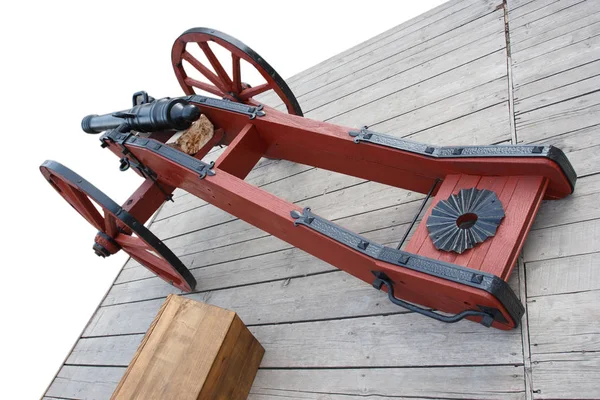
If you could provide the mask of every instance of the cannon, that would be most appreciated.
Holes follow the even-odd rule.
[[[82,129],[89,133],[101,133],[100,144],[119,158],[121,170],[133,169],[146,180],[121,206],[73,171],[55,161],[45,161],[39,169],[54,189],[97,230],[92,250],[104,258],[121,250],[170,284],[185,292],[201,288],[183,262],[144,225],[178,187],[382,290],[393,303],[439,321],[453,323],[465,318],[489,327],[507,330],[517,327],[525,309],[507,282],[543,199],[560,199],[573,192],[577,176],[563,151],[550,145],[442,146],[420,143],[374,131],[366,127],[345,127],[306,118],[288,85],[262,57],[237,39],[216,30],[198,27],[184,32],[172,46],[172,65],[185,96],[156,100],[144,92],[134,93],[132,108],[103,115],[89,115],[82,120]],[[408,232],[395,247],[381,245],[319,216],[319,210],[300,208],[243,180],[262,157],[287,160],[394,186],[426,195],[411,225],[423,217],[405,247]],[[188,154],[167,144],[170,137],[190,127],[203,114],[214,124],[214,134],[195,154]],[[271,90],[283,101],[284,112],[260,103],[254,97]],[[265,82],[253,86],[243,80],[241,62],[251,65]],[[228,146],[214,163],[202,160],[215,145]],[[229,74],[213,50],[216,45],[229,52]],[[193,50],[203,52],[206,62],[193,55]]]

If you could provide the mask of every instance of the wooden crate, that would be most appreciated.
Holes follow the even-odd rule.
[[[176,399],[180,400],[195,399],[246,399],[265,350],[234,312],[174,295],[170,295],[159,311],[114,393],[111,399]]]

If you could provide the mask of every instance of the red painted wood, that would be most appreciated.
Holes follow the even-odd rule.
[[[153,248],[141,238],[132,236],[132,230],[119,220],[113,212],[97,203],[86,192],[59,175],[43,166],[40,171],[66,201],[70,204],[99,232],[94,238],[95,243],[101,245],[109,254],[113,254],[122,249],[137,261],[155,273],[161,278],[184,291],[190,291],[191,287],[179,274],[170,263],[156,253]],[[165,199],[164,195],[152,181],[146,180],[122,207],[142,223],[155,212]],[[163,182],[163,187],[170,192],[175,188]],[[108,235],[112,240],[103,237],[100,233]]]
[[[122,206],[122,208],[133,216],[137,220],[143,224],[154,214],[167,198],[167,196],[171,195],[176,188],[165,183],[161,182],[159,187],[156,183],[147,178],[125,202]]]
[[[458,265],[466,266],[470,268],[480,270],[481,264],[478,257],[483,258],[487,252],[492,241],[488,240],[483,243],[479,244],[480,250],[472,252],[468,251],[455,257],[454,263]],[[508,201],[506,198],[507,193],[504,189],[510,177],[482,177],[477,187],[479,189],[485,189],[493,191],[496,193],[501,203],[504,204]],[[511,190],[508,200],[512,194]]]
[[[547,186],[547,182],[544,178],[535,176],[503,177],[485,177],[466,175],[451,175],[446,178],[416,231],[406,248],[406,251],[473,269],[485,271],[506,280],[514,267],[528,231],[533,221]],[[452,194],[456,194],[462,189],[468,189],[473,187],[492,190],[497,193],[505,212],[505,216],[498,229],[495,236],[476,246],[460,254],[442,251],[436,249],[429,235],[425,222],[430,215],[433,208],[440,200],[445,200]]]
[[[232,85],[234,93],[239,93],[242,91],[241,72],[241,66],[240,57],[232,53]]]
[[[222,80],[216,75],[207,67],[198,60],[188,52],[184,51],[182,54],[182,59],[186,61],[193,67],[210,81],[214,86],[219,91],[223,94],[227,92],[229,88],[223,84]]]
[[[264,83],[264,84],[253,87],[248,88],[243,90],[239,95],[239,98],[243,101],[247,100],[259,94],[266,92],[267,90],[271,89],[271,87],[269,83]]]
[[[105,221],[104,222],[105,232],[109,237],[113,238],[118,235],[119,232],[116,218],[111,214],[109,213],[105,213],[104,217]]]
[[[215,161],[215,167],[226,171],[230,174],[239,178],[244,179],[260,159],[263,155],[266,149],[266,144],[255,129],[253,124],[248,123],[240,132],[222,155]]]
[[[226,96],[222,90],[214,86],[194,79],[189,77],[185,78],[185,83],[190,86],[194,87],[212,94],[214,94],[220,97],[226,97]]]
[[[189,33],[178,38],[173,45],[171,58],[177,79],[186,94],[194,94],[194,88],[186,80],[187,76],[183,68],[182,61],[187,43],[196,43],[202,47],[206,45],[210,42],[214,42],[230,52],[234,56],[247,62],[254,67],[267,83],[275,92],[285,104],[289,113],[295,113],[294,109],[290,101],[274,80],[272,76],[257,63],[245,53],[235,46],[223,40],[216,36],[202,33]],[[225,90],[224,97],[235,101],[239,101],[239,94],[243,91],[242,77],[239,78],[239,86],[236,81],[235,72],[232,80],[227,77],[226,82],[231,89],[231,96]],[[233,68],[239,68],[239,62],[234,58]],[[211,57],[207,54],[207,58],[211,61]],[[215,68],[218,76],[220,72]],[[218,62],[216,56],[214,61]],[[245,102],[250,103],[249,99]]]
[[[541,158],[514,157],[438,159],[367,143],[356,144],[347,132],[353,129],[286,114],[267,108],[266,116],[257,118],[253,122],[259,133],[268,146],[265,156],[302,163],[422,193],[427,193],[437,178],[443,179],[446,175],[457,174],[487,176],[541,176],[548,179],[549,183],[545,198],[550,199],[562,198],[571,193],[572,189],[568,180],[558,165],[549,159]],[[222,110],[213,109],[199,104],[202,110],[216,126],[222,127],[226,133],[224,143],[228,143],[234,139],[236,133],[247,121],[247,117]]]
[[[247,183],[221,169],[215,168],[216,174],[200,180],[195,172],[182,167],[145,149],[131,148],[132,152],[146,165],[153,169],[161,172],[161,176],[172,185],[180,186],[187,191],[252,224],[340,268],[369,283],[374,281],[371,270],[378,270],[387,274],[394,282],[398,282],[398,297],[429,307],[452,313],[462,312],[466,307],[464,302],[498,308],[510,322],[510,317],[502,305],[490,294],[480,290],[375,260],[317,232],[303,226],[295,227],[289,212],[293,210],[301,211],[298,207]],[[501,329],[512,329],[514,323],[508,325],[494,322],[495,327]]]
[[[210,47],[208,42],[198,42],[199,47],[200,47],[209,61],[211,65],[217,74],[226,92],[229,92],[233,90],[232,86],[232,82],[227,73],[215,55]]]
[[[105,218],[100,213],[90,198],[83,192],[69,184],[60,177],[52,174],[46,169],[47,176],[58,190],[59,194],[95,228],[98,230],[104,231]]]
[[[503,279],[507,280],[516,263],[518,257],[530,228],[533,223],[547,187],[547,180],[541,177],[519,177],[519,181],[506,211],[506,216],[493,239],[489,250],[482,264],[481,270],[491,273]]]
[[[187,282],[178,274],[168,262],[161,257],[157,256],[150,245],[140,238],[131,236],[125,234],[121,234],[115,237],[115,241],[120,245],[123,250],[138,262],[146,267],[156,274],[165,281],[182,290],[188,292],[192,289]]]

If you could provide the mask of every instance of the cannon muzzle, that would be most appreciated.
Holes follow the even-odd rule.
[[[179,98],[173,99],[165,98],[147,103],[136,105],[130,109],[102,115],[89,115],[83,118],[81,125],[83,130],[87,133],[95,134],[124,125],[131,130],[148,133],[165,130],[184,130],[190,127],[190,125],[200,117],[200,110],[195,106],[183,99]]]

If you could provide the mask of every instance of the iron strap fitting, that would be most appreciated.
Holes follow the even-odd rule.
[[[214,166],[214,162],[206,163],[171,147],[155,140],[131,135],[119,132],[115,129],[107,132],[99,139],[103,142],[107,140],[120,144],[122,148],[125,147],[125,150],[131,155],[125,144],[129,147],[135,147],[147,149],[185,168],[193,171],[198,174],[199,179],[215,175]]]
[[[464,267],[381,245],[346,229],[311,212],[310,208],[306,207],[302,212],[295,210],[291,211],[291,216],[294,220],[294,226],[303,225],[348,247],[372,258],[398,267],[405,268],[449,281],[468,286],[485,291],[493,296],[504,306],[516,325],[524,313],[524,307],[506,282],[494,275],[485,272]],[[477,307],[483,311],[469,310],[478,313],[485,313],[491,315],[494,320],[503,323],[508,322],[500,311],[482,306]],[[391,287],[393,283],[383,275],[378,274],[374,286],[379,289],[386,283]],[[467,316],[484,316],[482,323],[487,324],[490,320],[483,315],[470,312],[454,318],[462,319]],[[395,299],[394,304],[404,306],[404,301]],[[425,315],[441,320],[437,318],[425,313]]]
[[[211,107],[233,112],[240,114],[247,115],[251,120],[257,117],[262,117],[266,115],[262,104],[255,106],[251,106],[246,104],[233,102],[229,100],[221,99],[217,99],[209,97],[197,95],[191,95],[182,98],[193,103],[202,104]]]
[[[469,158],[480,157],[484,158],[499,157],[520,157],[545,158],[553,161],[558,165],[573,188],[577,179],[577,174],[563,152],[559,149],[553,146],[527,145],[500,145],[454,146],[435,146],[417,142],[394,136],[379,133],[369,130],[366,126],[357,131],[349,131],[348,134],[354,138],[354,142],[358,144],[362,142],[383,146],[413,153],[429,157],[445,159],[452,158]]]
[[[167,201],[174,202],[172,194],[168,193],[168,191],[164,189],[158,180],[158,175],[151,169],[145,165],[138,159],[133,154],[125,145],[128,140],[132,137],[136,137],[126,124],[114,130],[120,132],[125,135],[123,137],[114,141],[121,147],[123,156],[120,160],[119,170],[123,172],[127,170],[132,166],[137,169],[144,178],[152,180],[162,193]]]

